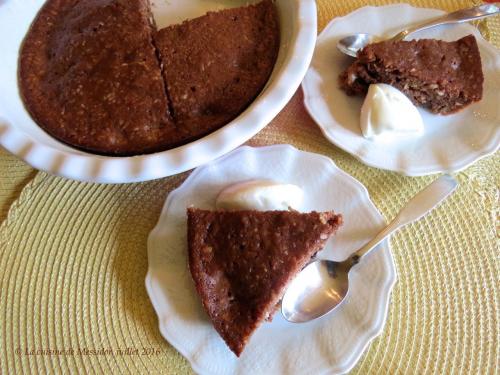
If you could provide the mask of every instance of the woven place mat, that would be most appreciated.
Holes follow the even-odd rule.
[[[0,147],[0,224],[6,217],[10,206],[17,198],[26,184],[36,175],[36,171],[28,165],[16,157],[9,154]]]
[[[9,204],[17,197],[0,229],[0,373],[150,373],[183,374],[192,372],[188,363],[160,336],[157,319],[143,287],[147,266],[146,238],[155,224],[166,195],[183,181],[188,173],[151,182],[125,185],[102,185],[70,181],[39,172],[19,195],[20,189],[32,175],[32,170],[14,159],[1,154],[0,159],[0,206]],[[457,373],[498,374],[499,299],[498,294],[499,273],[498,252],[499,238],[497,234],[500,157],[498,153],[459,173],[460,188],[445,203],[425,218],[394,235],[391,240],[398,275],[384,332],[371,345],[352,373]],[[349,155],[328,143],[303,108],[300,90],[288,105],[269,126],[250,141],[251,145],[289,143],[299,148],[329,156],[343,169],[366,185],[375,204],[387,219],[392,218],[411,196],[433,180],[434,176],[412,178],[364,166]],[[344,14],[364,4],[360,1],[322,1],[318,2],[320,27],[324,27],[332,17]],[[472,5],[466,1],[413,1],[415,5],[450,10]],[[493,41],[498,36],[499,26],[494,19],[480,26]],[[388,2],[377,1],[371,3],[381,5]]]

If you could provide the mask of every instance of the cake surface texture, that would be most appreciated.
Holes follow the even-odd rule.
[[[366,94],[369,84],[376,83],[385,83],[393,86],[406,94],[415,105],[424,107],[435,113],[444,114],[450,114],[458,111],[470,104],[481,100],[483,83],[484,79],[481,64],[481,59],[476,40],[471,34],[456,41],[448,42],[432,39],[426,39],[407,41],[387,41],[371,44],[358,52],[357,58],[339,77],[340,86],[348,95]]]
[[[169,132],[176,130],[168,114],[167,99],[153,43],[148,0],[48,0],[38,15],[23,44],[20,60],[20,87],[26,106],[37,123],[50,134],[62,141],[74,146],[99,153],[120,154],[130,154],[154,151],[168,142]]]
[[[263,321],[271,317],[289,282],[325,244],[328,239],[342,223],[342,217],[331,212],[322,212],[300,213],[296,211],[212,211],[190,208],[187,213],[188,217],[188,247],[189,267],[197,290],[205,310],[209,316],[216,330],[235,354],[240,355],[252,334]]]
[[[134,155],[162,151],[193,141],[221,127],[241,113],[262,90],[274,65],[279,47],[279,28],[275,4],[269,0],[254,5],[217,12],[157,31],[151,12],[149,0],[48,0],[39,12],[28,31],[21,49],[19,61],[19,83],[21,95],[28,111],[41,128],[59,140],[77,148],[99,154],[114,155]],[[191,94],[186,102],[184,89]]]
[[[268,80],[275,63],[279,46],[279,26],[276,8],[271,0],[266,0],[248,7],[228,9],[217,12],[209,12],[204,16],[183,22],[160,30],[155,38],[164,68],[163,72],[171,104],[172,112],[182,128],[189,132],[203,131],[203,126],[199,126],[200,120],[209,130],[219,127],[232,120],[248,106],[260,92]]]

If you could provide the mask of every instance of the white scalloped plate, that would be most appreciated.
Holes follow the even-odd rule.
[[[451,41],[472,33],[477,39],[481,55],[485,79],[483,100],[454,115],[444,116],[435,115],[425,110],[419,109],[424,121],[425,130],[423,135],[390,141],[373,141],[365,139],[362,135],[359,126],[359,116],[363,98],[347,96],[338,86],[338,75],[353,60],[339,52],[336,48],[337,41],[344,36],[359,32],[370,33],[376,35],[393,35],[408,25],[441,15],[444,11],[433,9],[415,8],[405,4],[361,8],[343,17],[334,19],[319,36],[311,65],[303,82],[304,98],[305,106],[326,137],[334,144],[358,158],[362,162],[373,167],[395,171],[412,176],[416,176],[442,172],[456,172],[468,166],[479,159],[495,152],[500,144],[500,52],[484,40],[477,29],[470,25],[466,24],[441,27],[414,34],[413,38],[435,38]]]
[[[343,304],[327,316],[305,324],[295,324],[285,321],[278,311],[272,322],[263,324],[255,333],[239,359],[229,350],[214,329],[204,311],[195,290],[187,265],[186,208],[190,206],[213,209],[216,196],[220,190],[232,183],[255,178],[265,178],[298,185],[305,191],[305,197],[301,211],[332,210],[343,214],[345,223],[318,256],[339,260],[343,259],[370,239],[384,226],[384,221],[370,199],[367,191],[362,184],[341,170],[327,157],[300,151],[288,145],[277,145],[261,148],[241,147],[226,156],[195,170],[183,184],[168,196],[157,225],[150,234],[148,241],[149,270],[146,279],[146,288],[158,316],[161,334],[189,360],[194,370],[201,374],[298,374],[345,373],[353,367],[370,341],[381,332],[385,321],[391,290],[397,278],[388,240],[378,250],[368,255],[351,273],[349,294]]]
[[[54,139],[37,126],[24,108],[17,86],[17,69],[18,51],[29,26],[45,0],[24,0],[20,1],[0,1],[0,43],[2,50],[0,57],[0,145],[24,160],[35,168],[68,178],[86,181],[114,183],[143,181],[180,173],[219,157],[245,142],[268,124],[286,104],[297,89],[311,61],[317,33],[316,9],[315,0],[276,0],[280,16],[281,36],[280,51],[276,65],[268,84],[256,100],[237,118],[221,129],[199,140],[178,148],[157,153],[132,157],[108,157],[95,155],[74,149]],[[159,27],[201,15],[208,11],[250,2],[243,0],[171,0],[153,2],[153,12]]]

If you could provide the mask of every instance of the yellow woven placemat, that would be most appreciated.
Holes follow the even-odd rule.
[[[10,206],[18,197],[21,192],[23,187],[35,176],[36,172],[35,170],[14,156],[9,154],[0,147],[0,223],[3,222],[7,215]]]
[[[187,174],[145,183],[125,185],[101,185],[71,181],[39,172],[18,195],[33,172],[30,168],[0,152],[0,208],[13,204],[0,229],[0,373],[156,373],[175,374],[192,373],[189,364],[159,335],[157,319],[145,291],[144,282],[147,266],[146,237],[155,224],[165,198],[172,189],[180,184]],[[456,193],[429,216],[399,232],[391,240],[398,275],[384,332],[371,345],[353,371],[360,374],[401,373],[447,373],[498,374],[500,305],[498,290],[500,269],[498,259],[499,237],[498,233],[500,157],[498,153],[458,174],[460,186]],[[386,218],[392,218],[409,197],[436,177],[411,178],[367,167],[325,140],[302,106],[302,95],[299,91],[286,108],[268,127],[248,143],[255,145],[290,143],[299,148],[328,155],[342,168],[366,185],[375,204]],[[346,13],[366,3],[359,1],[335,1],[319,0],[320,28],[332,17]],[[412,1],[417,5],[450,10],[470,5],[470,1]],[[500,30],[498,19],[481,25],[494,41]],[[387,1],[372,1],[380,5]]]

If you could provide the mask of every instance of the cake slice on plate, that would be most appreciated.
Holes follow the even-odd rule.
[[[483,76],[480,55],[476,40],[471,34],[456,41],[448,42],[432,39],[426,39],[407,41],[386,41],[369,45],[359,52],[356,60],[340,75],[339,79],[341,87],[348,95],[365,94],[372,83],[385,83],[395,87],[407,95],[415,105],[419,105],[428,109],[432,112],[442,114],[450,114],[460,110],[471,103],[481,100],[482,96]]]
[[[300,213],[296,211],[213,211],[189,208],[187,212],[188,218],[188,237],[189,267],[198,293],[204,307],[217,331],[232,351],[239,356],[253,333],[263,321],[271,317],[289,282],[325,244],[328,239],[342,223],[342,217],[332,212],[322,212]]]

